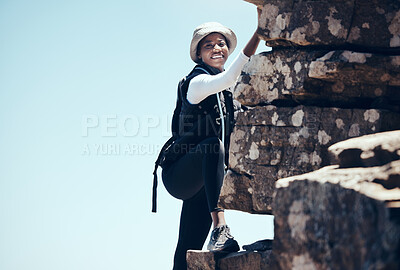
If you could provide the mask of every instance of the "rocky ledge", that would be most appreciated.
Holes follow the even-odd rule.
[[[399,140],[400,131],[365,136],[344,141],[330,147],[331,151],[341,165],[328,166],[314,172],[277,180],[273,206],[275,219],[275,237],[273,250],[280,269],[400,269],[400,198],[400,147]],[[353,158],[358,152],[358,158],[349,159],[349,152]],[[368,167],[369,164],[381,166]],[[383,152],[394,154],[379,154]],[[359,167],[361,162],[364,167]]]
[[[216,253],[205,251],[188,251],[187,256],[188,270],[256,270],[269,269],[271,260],[271,250],[261,252],[249,251],[244,251],[230,254]]]

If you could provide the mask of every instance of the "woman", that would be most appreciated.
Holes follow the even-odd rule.
[[[216,251],[234,252],[239,250],[238,244],[231,235],[225,220],[223,209],[217,206],[219,196],[228,159],[229,140],[234,122],[233,116],[234,108],[231,91],[243,67],[255,52],[260,40],[255,32],[245,47],[225,71],[223,66],[237,45],[236,37],[232,30],[218,23],[211,22],[200,25],[195,29],[191,43],[190,50],[191,59],[198,65],[180,82],[177,106],[179,117],[179,128],[175,126],[175,132],[179,133],[180,137],[189,138],[187,145],[185,152],[179,159],[168,166],[163,166],[162,178],[167,191],[173,196],[183,200],[180,222],[179,237],[174,259],[174,270],[186,269],[186,252],[190,249],[201,250],[205,241],[212,222],[213,228],[207,250]]]

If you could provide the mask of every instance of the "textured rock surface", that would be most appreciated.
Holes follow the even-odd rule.
[[[331,51],[327,50],[302,50],[286,48],[263,53],[252,57],[250,62],[246,65],[235,89],[235,98],[243,104],[251,106],[268,104],[283,105],[288,104],[292,106],[296,104],[351,108],[383,108],[399,112],[400,96],[400,56],[381,55],[368,53],[362,53],[344,50]]]
[[[351,168],[341,169],[336,165],[326,167],[311,173],[278,180],[276,194],[274,201],[275,229],[275,237],[273,251],[281,269],[399,269],[400,265],[399,249],[400,245],[400,161],[394,161],[381,167],[359,168]],[[389,180],[391,184],[387,185]]]
[[[333,163],[338,163],[342,168],[357,167],[370,167],[383,165],[391,161],[400,159],[400,130],[387,132],[376,134],[368,135],[343,141],[330,146],[328,150],[335,156]]]
[[[294,44],[303,46],[318,45],[353,45],[365,47],[382,48],[396,48],[400,47],[400,14],[399,9],[400,5],[399,1],[387,0],[370,0],[366,1],[352,0],[321,1],[309,0],[297,1],[299,0],[245,0],[259,6],[263,5],[262,14],[259,20],[259,32],[266,41],[268,46],[286,46]]]
[[[272,214],[272,200],[275,181],[280,178],[309,172],[329,164],[330,160],[327,149],[330,145],[349,138],[400,128],[400,1],[385,0],[381,1],[337,0],[326,1],[306,0],[255,0],[250,2],[262,7],[262,14],[259,20],[259,32],[268,44],[275,47],[272,51],[253,56],[244,69],[234,92],[235,98],[250,109],[237,115],[237,123],[231,137],[230,158],[230,170],[226,175],[221,193],[220,204],[223,208],[240,210],[252,213]]]
[[[215,270],[216,268],[216,260],[214,257],[214,253],[194,250],[189,250],[186,257],[188,266],[187,267],[188,270]]]
[[[240,252],[229,254],[221,254],[204,251],[188,251],[187,254],[188,270],[258,270],[269,269],[271,252],[269,249],[269,251],[259,252]]]
[[[272,200],[274,191],[275,181],[280,178],[309,172],[329,164],[330,156],[327,150],[330,145],[349,138],[381,131],[400,129],[400,113],[376,110],[325,108],[307,106],[287,107],[271,106],[255,107],[238,114],[236,126],[231,137],[230,155],[229,162],[230,170],[225,177],[220,199],[220,205],[227,209],[234,209],[252,213],[272,213]]]
[[[293,269],[299,270],[340,269],[400,269],[400,144],[399,131],[351,139],[346,139],[379,132],[400,129],[400,0],[245,0],[262,7],[258,32],[273,50],[254,56],[245,67],[235,88],[235,99],[250,107],[247,111],[238,113],[236,126],[231,136],[229,171],[225,177],[219,204],[226,209],[235,209],[252,213],[275,214],[275,229],[272,252],[256,252],[233,254],[224,258],[208,253],[189,253],[191,269]],[[196,260],[206,266],[197,268]],[[333,161],[341,165],[327,166]]]

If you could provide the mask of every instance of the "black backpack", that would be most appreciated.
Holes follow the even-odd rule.
[[[188,149],[188,145],[196,145],[202,137],[195,137],[188,134],[199,134],[198,130],[205,130],[207,123],[206,117],[201,118],[198,122],[191,130],[186,133],[180,134],[179,121],[180,123],[180,114],[182,107],[183,98],[182,87],[186,80],[196,76],[195,72],[201,71],[209,74],[211,73],[202,67],[203,66],[198,65],[185,77],[178,83],[176,107],[173,114],[171,127],[172,135],[162,147],[155,163],[155,167],[153,173],[152,207],[152,212],[156,213],[157,193],[158,180],[157,177],[157,170],[159,166],[165,168],[183,156]],[[200,115],[208,115],[206,108],[200,108]]]
[[[155,163],[155,167],[153,173],[153,180],[152,203],[152,212],[156,213],[157,193],[158,180],[157,177],[157,170],[160,165],[163,167],[163,164],[167,159],[172,160],[168,156],[168,150],[172,145],[178,138],[179,130],[179,116],[181,109],[182,105],[182,101],[180,92],[182,91],[180,89],[186,78],[185,76],[178,84],[177,99],[172,119],[171,127],[172,135],[166,142],[161,149]]]
[[[163,168],[169,165],[181,157],[184,153],[181,148],[188,149],[187,146],[189,144],[193,144],[193,136],[185,136],[186,133],[180,135],[179,125],[179,121],[182,104],[183,100],[181,88],[187,79],[190,79],[197,75],[194,74],[200,71],[209,74],[211,73],[199,65],[197,65],[188,75],[179,81],[177,91],[177,97],[176,106],[173,114],[171,126],[172,136],[166,142],[161,149],[155,163],[155,167],[153,173],[153,180],[152,203],[152,212],[156,213],[157,191],[158,182],[157,175],[157,170],[160,165]],[[187,133],[194,134],[198,133],[194,130],[203,128],[205,123],[204,119],[197,125],[195,125],[194,129]],[[203,112],[204,116],[207,112],[204,108]]]

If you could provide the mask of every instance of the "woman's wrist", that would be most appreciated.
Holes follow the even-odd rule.
[[[248,57],[249,57],[255,54],[255,53],[260,41],[260,39],[257,33],[258,32],[254,32],[253,36],[252,36],[247,44],[243,50],[243,53]]]

